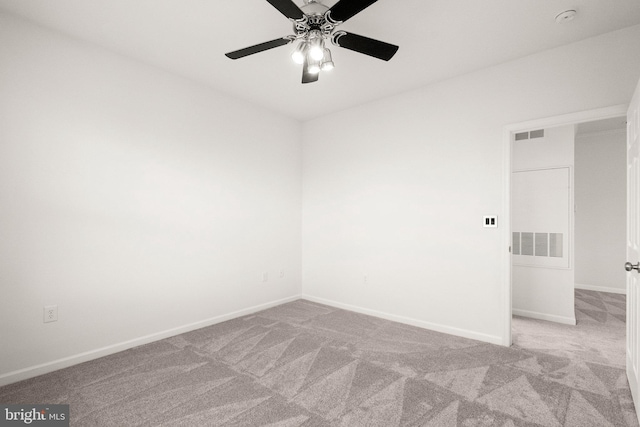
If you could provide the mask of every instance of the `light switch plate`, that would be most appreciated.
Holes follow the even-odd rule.
[[[498,224],[497,215],[491,215],[487,216],[483,216],[483,227],[488,228],[497,228]]]

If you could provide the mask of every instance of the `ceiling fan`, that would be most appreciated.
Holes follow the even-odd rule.
[[[330,8],[321,3],[321,0],[304,0],[304,5],[299,7],[291,0],[266,0],[293,23],[294,35],[289,35],[225,54],[234,60],[300,40],[298,45],[291,55],[294,62],[303,65],[302,83],[311,83],[317,81],[321,70],[326,71],[334,67],[330,51],[325,45],[325,40],[330,39],[334,45],[387,61],[393,57],[399,47],[394,45],[352,33],[340,30],[336,31],[336,27],[354,16],[378,0],[340,0]]]

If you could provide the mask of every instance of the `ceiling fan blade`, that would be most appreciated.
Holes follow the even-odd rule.
[[[319,75],[319,73],[310,73],[308,69],[308,61],[305,59],[303,67],[302,84],[308,83],[312,83],[318,81]]]
[[[337,31],[332,37],[332,43],[338,46],[387,61],[393,57],[399,48],[398,46],[344,31]]]
[[[225,54],[228,58],[237,59],[257,53],[277,47],[285,45],[290,43],[294,40],[292,38],[284,37],[282,38],[276,39],[235,51],[231,52]]]
[[[304,15],[300,8],[291,0],[266,0],[284,15],[288,18],[296,20],[301,19],[305,16]]]
[[[368,7],[378,0],[340,0],[329,9],[331,19],[335,21],[344,22]]]

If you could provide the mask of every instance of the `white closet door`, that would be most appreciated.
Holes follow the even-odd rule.
[[[627,271],[627,312],[626,316],[627,332],[626,352],[627,358],[627,374],[636,410],[640,420],[640,404],[638,392],[639,376],[639,334],[640,328],[638,315],[640,275],[640,147],[640,82],[638,83],[627,114],[627,263],[625,267]]]

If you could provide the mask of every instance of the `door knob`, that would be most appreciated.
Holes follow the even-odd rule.
[[[626,262],[625,265],[625,270],[630,272],[631,271],[635,269],[636,271],[640,272],[640,262],[635,264],[629,263],[631,262]]]

